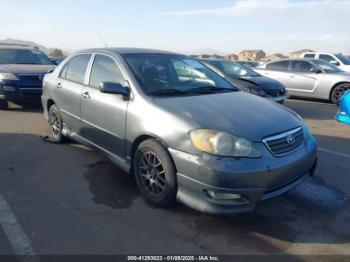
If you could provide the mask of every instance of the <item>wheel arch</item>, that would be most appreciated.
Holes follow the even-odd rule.
[[[130,150],[129,157],[130,155],[130,164],[131,162],[130,169],[132,175],[133,173],[133,163],[135,154],[137,149],[141,143],[149,139],[153,139],[157,141],[165,147],[166,149],[167,150],[169,146],[168,145],[165,141],[155,134],[145,133],[146,134],[141,134],[135,138],[131,145]],[[174,164],[175,168],[176,168],[174,161],[171,156],[170,151],[169,154],[171,158],[171,160]]]
[[[47,111],[49,111],[51,106],[56,104],[53,99],[48,99],[47,104],[47,108],[46,106]]]
[[[338,82],[333,85],[330,91],[329,96],[329,100],[333,101],[332,100],[332,94],[335,88],[339,86],[339,85],[346,84],[350,84],[350,81],[340,81],[342,82]]]

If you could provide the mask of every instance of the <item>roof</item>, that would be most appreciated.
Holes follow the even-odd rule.
[[[267,63],[270,63],[285,61],[318,61],[318,59],[310,58],[288,58],[286,59],[282,59],[275,61],[271,61]]]
[[[119,54],[127,54],[146,53],[160,53],[173,54],[177,54],[173,52],[159,50],[142,48],[138,48],[120,47],[114,47],[108,48],[110,47],[106,48],[94,48],[82,50],[81,50],[76,53],[89,52],[105,52]]]
[[[254,53],[265,52],[262,50],[243,50],[238,54],[249,53]]]
[[[0,43],[0,49],[22,49],[26,50],[39,49],[38,47],[29,45],[18,44],[4,43]]]
[[[301,50],[297,50],[291,53],[291,54],[295,54],[307,52],[316,52],[314,50],[308,49],[299,49]]]

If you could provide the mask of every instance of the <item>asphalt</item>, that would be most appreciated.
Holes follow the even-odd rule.
[[[140,195],[133,179],[96,152],[80,145],[69,142],[61,145],[45,142],[40,138],[48,133],[47,125],[39,106],[21,107],[13,105],[6,111],[0,111],[0,194],[11,210],[0,210],[0,255],[26,252],[25,245],[29,244],[34,252],[41,255],[106,254],[144,255],[149,254],[288,254],[304,255],[323,254],[350,254],[350,210],[349,205],[350,189],[350,127],[337,123],[334,119],[337,109],[334,105],[318,101],[287,100],[286,105],[301,115],[306,121],[319,142],[319,162],[315,178],[283,196],[261,203],[254,212],[229,218],[202,214],[179,204],[169,209],[158,209],[147,204]],[[27,237],[27,244],[23,239],[23,235]]]

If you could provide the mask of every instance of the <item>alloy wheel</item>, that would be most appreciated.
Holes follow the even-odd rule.
[[[141,174],[141,180],[144,190],[149,194],[154,197],[161,197],[164,192],[166,188],[167,183],[166,185],[165,171],[162,163],[158,156],[153,153],[149,151],[144,153],[141,158],[139,166],[140,176]]]

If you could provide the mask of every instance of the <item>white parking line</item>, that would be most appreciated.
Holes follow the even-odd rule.
[[[3,229],[5,233],[7,238],[16,254],[20,256],[24,256],[22,257],[24,261],[28,261],[25,256],[29,256],[36,255],[32,247],[29,239],[25,233],[21,225],[19,224],[8,203],[0,193],[0,225]]]
[[[350,158],[350,154],[347,154],[331,150],[319,147],[318,150],[324,152],[333,154],[344,157],[349,158]]]

